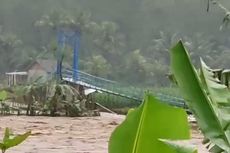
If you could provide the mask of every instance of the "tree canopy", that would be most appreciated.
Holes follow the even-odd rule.
[[[169,48],[179,39],[183,39],[186,46],[192,51],[190,52],[195,66],[200,56],[212,67],[230,67],[230,64],[226,62],[230,56],[230,41],[229,36],[230,32],[227,28],[219,29],[222,23],[221,19],[226,13],[211,4],[208,14],[205,8],[206,2],[198,0],[191,1],[187,0],[164,0],[164,3],[160,0],[99,0],[95,1],[77,0],[70,0],[66,1],[60,0],[36,1],[26,0],[1,0],[0,5],[0,73],[3,74],[7,71],[22,70],[25,65],[37,58],[55,58],[57,47],[57,31],[58,27],[77,28],[81,29],[81,44],[79,56],[80,62],[80,69],[91,74],[122,82],[138,85],[151,86],[168,85],[169,82],[166,76],[169,70]],[[65,55],[64,59],[71,64],[72,54],[71,50],[68,46],[65,51]],[[230,6],[230,2],[225,2],[226,7]]]

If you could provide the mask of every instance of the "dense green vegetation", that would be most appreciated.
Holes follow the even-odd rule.
[[[191,61],[191,59],[182,41],[179,41],[172,49],[170,53],[171,70],[179,87],[182,91],[187,104],[195,117],[200,128],[205,137],[204,144],[207,144],[206,148],[213,153],[230,153],[229,128],[229,82],[230,72],[222,69],[212,69],[206,65],[202,59],[200,60],[201,66],[199,71],[196,70]],[[143,153],[158,152],[160,151],[166,153],[183,153],[198,152],[194,149],[181,146],[171,140],[184,139],[189,139],[189,127],[188,125],[185,111],[167,105],[162,103],[149,94],[146,94],[144,101],[139,107],[133,110],[130,110],[126,118],[121,125],[118,126],[113,132],[110,138],[109,147],[109,153],[119,153],[124,152],[129,153]],[[121,142],[126,139],[130,141]]]
[[[229,128],[229,90],[228,86],[229,82],[229,72],[223,71],[218,75],[216,70],[209,68],[201,59],[201,68],[199,72],[195,69],[191,62],[187,52],[181,40],[172,50],[171,55],[171,66],[173,74],[174,74],[178,84],[184,94],[184,96],[190,109],[193,113],[201,130],[205,137],[208,141],[203,142],[208,143],[207,149],[208,148],[210,152],[217,153],[230,153]],[[188,74],[185,77],[184,73]]]
[[[18,86],[11,88],[7,88],[0,92],[0,114],[3,115],[15,114],[20,115],[25,115],[34,116],[38,115],[53,116],[67,116],[71,117],[88,116],[95,116],[99,115],[98,111],[96,110],[96,106],[94,102],[89,98],[85,95],[81,93],[81,91],[76,89],[72,86],[62,82],[48,81],[44,83],[38,83],[36,82],[32,84],[24,86]]]
[[[54,58],[56,53],[57,48],[56,39],[57,29],[61,24],[72,25],[80,27],[82,32],[81,38],[80,65],[81,70],[95,75],[122,82],[143,86],[167,86],[169,82],[166,76],[169,70],[169,49],[174,42],[180,38],[184,40],[186,46],[190,48],[193,61],[196,65],[200,55],[204,58],[210,66],[218,67],[229,67],[228,63],[230,55],[229,30],[224,29],[221,31],[218,30],[224,13],[216,7],[210,6],[210,13],[205,12],[206,7],[206,3],[203,1],[174,0],[176,1],[165,0],[163,4],[161,0],[144,0],[140,1],[126,0],[112,1],[114,0],[99,0],[95,1],[71,0],[66,1],[58,0],[41,1],[19,0],[11,0],[13,1],[1,0],[0,5],[0,73],[3,74],[7,71],[22,70],[29,63],[37,58]],[[71,51],[68,48],[65,53],[65,60],[69,62],[72,57]],[[226,8],[230,5],[227,1]]]

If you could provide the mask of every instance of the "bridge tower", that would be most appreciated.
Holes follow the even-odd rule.
[[[60,80],[62,76],[62,61],[64,56],[64,52],[66,45],[70,45],[73,50],[73,62],[72,60],[73,77],[74,81],[77,81],[78,79],[79,61],[78,62],[79,57],[80,41],[80,37],[81,35],[80,30],[75,30],[65,29],[63,28],[58,30],[58,36],[57,36],[58,41],[57,58],[57,65],[56,72],[57,80]]]

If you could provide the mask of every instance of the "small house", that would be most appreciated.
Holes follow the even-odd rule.
[[[26,69],[28,77],[27,78],[28,81],[33,81],[39,78],[39,77],[50,78],[54,76],[56,71],[57,63],[57,61],[56,60],[46,59],[39,59],[35,61],[29,65]],[[71,68],[71,66],[67,63],[63,63],[63,67],[66,68]]]
[[[55,74],[57,65],[57,61],[56,60],[48,59],[37,59],[24,69],[24,71],[20,72],[8,72],[6,73],[8,84],[8,86],[11,86],[24,84],[27,82],[32,82],[38,79],[39,78],[51,79]],[[67,63],[63,63],[63,68],[71,69],[71,66]]]

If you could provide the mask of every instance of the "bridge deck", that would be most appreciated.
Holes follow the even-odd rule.
[[[124,85],[122,85],[114,81],[109,80],[91,75],[84,72],[78,71],[78,80],[75,81],[72,76],[72,73],[74,73],[70,70],[66,70],[68,71],[65,71],[63,79],[64,80],[68,82],[76,84],[99,91],[103,92],[117,96],[123,97],[134,100],[140,102],[142,101],[144,93],[144,91],[140,89],[132,87],[128,87]],[[187,108],[186,103],[185,105],[184,99],[180,98],[170,95],[159,93],[157,93],[156,96],[158,99],[171,105],[173,105],[178,107]]]

